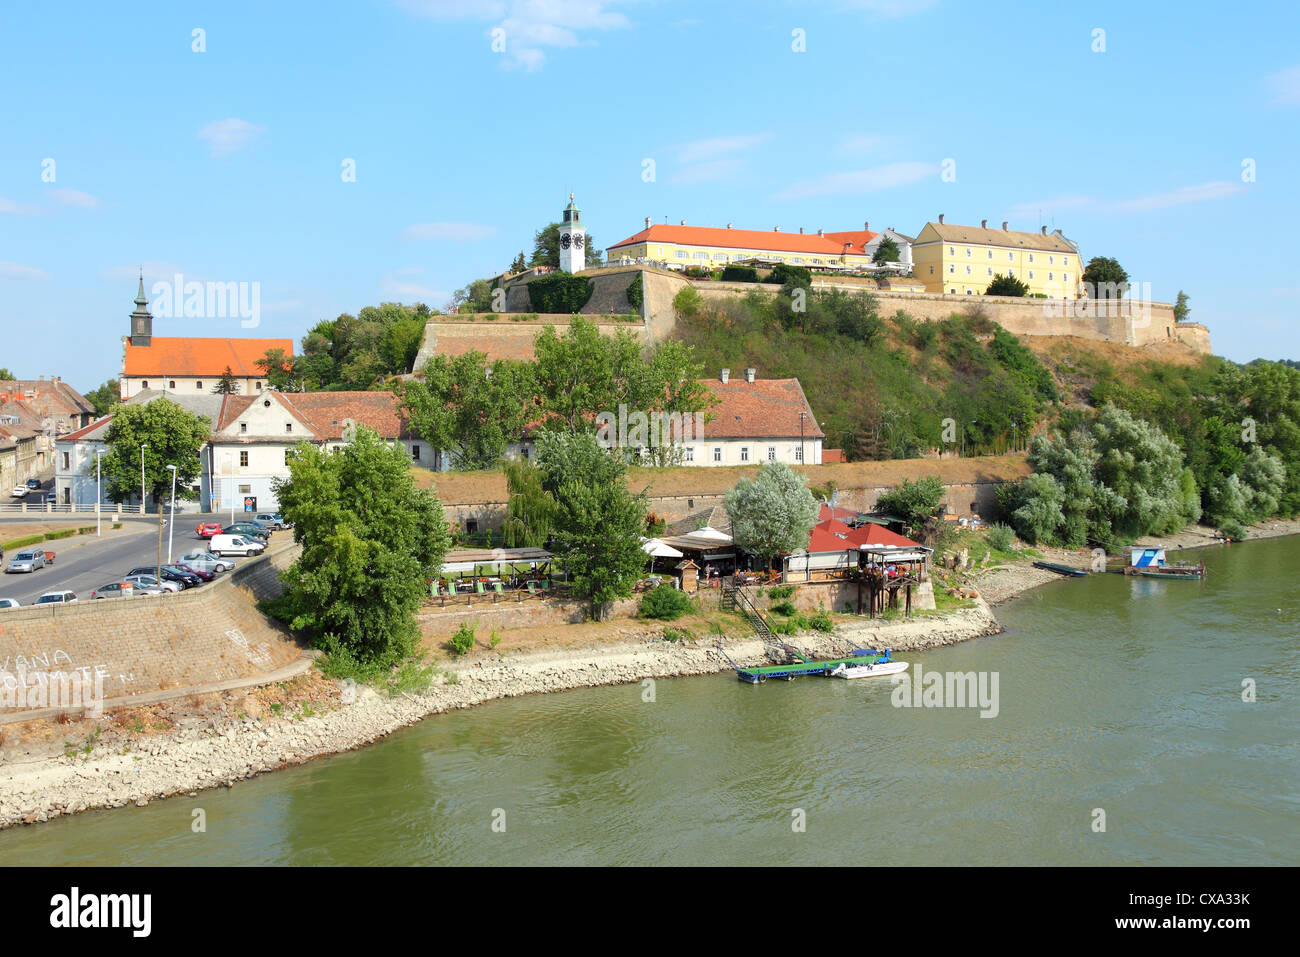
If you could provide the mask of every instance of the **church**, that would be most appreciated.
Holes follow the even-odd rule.
[[[153,317],[149,309],[141,276],[134,310],[130,315],[130,335],[123,338],[123,361],[119,384],[121,399],[125,401],[145,390],[188,395],[211,393],[228,368],[232,374],[238,395],[254,395],[269,388],[265,370],[256,364],[269,350],[278,349],[287,357],[293,356],[293,340],[276,338],[227,338],[157,337],[152,334]]]

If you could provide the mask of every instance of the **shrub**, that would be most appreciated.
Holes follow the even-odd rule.
[[[772,599],[780,601],[791,597],[794,593],[795,589],[795,585],[785,585],[781,586],[774,586],[768,590],[768,594]]]
[[[639,272],[629,285],[626,294],[626,298],[633,309],[638,312],[642,309],[643,301],[643,273]]]
[[[768,283],[784,285],[788,283],[792,285],[807,287],[811,285],[811,271],[804,267],[794,266],[784,263],[778,263],[763,281]]]
[[[1010,552],[1014,545],[1014,531],[1009,527],[1002,524],[995,524],[989,528],[986,534],[986,542],[992,549],[1002,552]]]
[[[672,628],[666,628],[663,633],[664,639],[669,642],[688,641],[693,641],[694,637],[688,628],[679,630]]]
[[[45,540],[43,535],[34,535],[12,540],[0,544],[0,548],[7,549],[16,549],[39,543]]]
[[[834,624],[829,614],[826,610],[824,606],[819,606],[819,610],[808,617],[809,626],[814,630],[825,633],[831,632],[834,628]]]
[[[1228,520],[1221,524],[1220,529],[1224,535],[1233,541],[1240,541],[1245,539],[1248,533],[1246,528],[1239,522],[1235,520]]]
[[[468,622],[464,622],[457,629],[449,641],[452,651],[459,656],[467,654],[475,644],[475,626]]]
[[[703,297],[693,287],[687,286],[680,290],[675,296],[673,302],[673,307],[678,314],[689,318],[698,314],[704,305]]]
[[[770,610],[778,614],[789,617],[796,614],[795,606],[788,600],[779,602],[770,606]]]
[[[70,537],[76,533],[74,529],[65,529],[44,533],[44,539],[48,541],[63,539]]]
[[[758,282],[758,277],[757,270],[751,266],[729,265],[723,269],[721,276],[722,281],[746,282],[753,283]]]
[[[669,621],[674,620],[691,611],[694,606],[690,597],[680,590],[671,586],[659,586],[646,593],[640,601],[639,612],[640,617]]]
[[[77,528],[77,535],[84,535],[93,533],[97,530],[95,526],[86,526]]]
[[[556,273],[535,278],[527,284],[530,302],[533,309],[540,313],[578,313],[587,303],[591,297],[594,287],[591,281],[581,276],[564,273]]]
[[[783,621],[769,624],[769,628],[774,634],[783,635],[794,635],[809,628],[810,624],[808,619],[801,614],[796,613]]]

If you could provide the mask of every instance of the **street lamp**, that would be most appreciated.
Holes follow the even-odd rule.
[[[806,464],[804,458],[804,432],[805,420],[808,413],[805,411],[799,411],[801,437],[800,448],[800,464],[802,465]]]
[[[102,536],[102,516],[101,503],[102,499],[101,488],[101,468],[100,463],[102,455],[105,454],[105,450],[101,448],[95,451],[96,461],[96,501],[95,506],[97,518],[96,533],[97,537]]]
[[[147,443],[141,445],[141,490],[142,500],[140,509],[140,513],[143,517],[146,511],[146,497],[145,474],[144,451],[148,446]]]
[[[178,470],[177,465],[167,465],[166,468],[172,472],[172,482],[170,515],[168,535],[168,565],[172,560],[172,546],[174,535],[175,496],[176,482]]]

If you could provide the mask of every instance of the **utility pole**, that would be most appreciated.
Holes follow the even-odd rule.
[[[807,411],[800,411],[799,413],[801,434],[800,453],[800,464],[802,465],[806,464],[804,456],[805,456],[804,445],[804,426],[807,415]]]
[[[146,513],[146,500],[145,472],[144,451],[148,446],[147,443],[141,445],[141,492],[142,498],[140,510],[141,517]]]
[[[100,461],[104,451],[102,448],[96,450],[96,501],[95,506],[97,519],[96,532],[97,537],[102,537],[102,517],[101,502],[102,498],[101,489],[101,468]]]
[[[172,473],[172,481],[171,500],[170,517],[168,529],[168,564],[171,564],[172,558],[172,550],[174,534],[175,499],[176,481],[178,470],[177,465],[168,465],[167,467]]]

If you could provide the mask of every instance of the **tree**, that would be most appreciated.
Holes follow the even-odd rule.
[[[193,414],[168,399],[161,398],[142,404],[124,404],[117,407],[104,440],[108,450],[101,460],[101,476],[111,498],[124,502],[139,492],[141,476],[141,445],[146,445],[144,452],[145,487],[157,503],[170,498],[173,476],[167,465],[177,465],[175,488],[177,499],[192,499],[196,497],[190,486],[202,473],[201,450],[211,434],[211,422],[206,417]]]
[[[1241,470],[1241,481],[1245,494],[1245,508],[1236,518],[1247,524],[1253,524],[1277,513],[1286,482],[1286,470],[1280,459],[1267,453],[1258,445],[1254,445],[1246,457]]]
[[[269,387],[277,391],[286,392],[298,391],[302,385],[295,375],[295,364],[293,358],[287,355],[284,350],[278,348],[268,349],[261,359],[256,360],[255,364],[267,379]]]
[[[423,379],[412,379],[397,385],[401,408],[409,418],[411,428],[434,448],[450,452],[456,469],[484,469],[496,467],[510,442],[518,441],[535,410],[532,368],[524,363],[498,360],[489,367],[484,353],[470,352],[455,356],[437,355],[424,364]]]
[[[1186,322],[1190,314],[1189,297],[1184,291],[1180,290],[1177,295],[1176,301],[1173,310],[1175,322]]]
[[[521,250],[510,266],[509,273],[519,273],[524,271],[528,268],[525,259],[523,251]]]
[[[120,400],[120,384],[118,379],[109,379],[95,389],[85,394],[85,398],[89,401],[93,408],[96,417],[104,417]]]
[[[560,263],[560,232],[562,227],[560,223],[551,223],[535,233],[533,252],[529,261],[531,267],[544,266],[558,270]],[[601,264],[602,250],[596,248],[591,235],[587,233],[584,260],[585,267],[593,267]]]
[[[534,465],[525,459],[511,459],[503,463],[508,492],[507,513],[503,528],[503,544],[510,548],[533,547],[542,548],[551,534],[556,514],[556,504],[553,496],[543,486],[543,473]]]
[[[413,306],[389,302],[365,307],[357,315],[341,314],[336,319],[319,322],[303,339],[301,355],[294,361],[294,376],[301,388],[310,391],[386,389],[391,376],[410,372],[421,343],[430,309],[420,302]]]
[[[807,479],[784,463],[766,461],[753,479],[743,478],[724,494],[724,506],[730,518],[733,537],[737,546],[770,562],[774,556],[807,548],[811,531],[817,520],[818,505],[807,485]]]
[[[900,261],[900,250],[895,240],[891,237],[886,236],[881,241],[872,257],[873,264],[880,265]]]
[[[212,394],[233,395],[238,394],[239,390],[239,384],[234,375],[230,366],[228,365],[220,377],[212,390]]]
[[[1010,274],[997,274],[986,289],[985,295],[1020,297],[1026,296],[1030,290],[1028,285]]]
[[[483,313],[494,312],[493,293],[493,287],[489,279],[475,279],[465,287],[455,291],[447,304],[447,312],[452,313],[464,312],[469,313]]]
[[[877,510],[904,518],[910,528],[914,530],[923,527],[927,519],[933,516],[945,493],[942,481],[936,476],[927,476],[915,481],[904,479],[902,483],[879,497],[876,504]]]
[[[1128,274],[1114,258],[1094,257],[1088,263],[1082,275],[1082,281],[1091,292],[1089,298],[1100,299],[1121,299],[1128,286]]]
[[[591,602],[593,617],[604,618],[610,601],[631,595],[633,586],[643,572],[647,558],[640,546],[640,535],[645,523],[647,505],[644,493],[632,494],[626,485],[624,460],[602,448],[591,434],[544,433],[538,440],[536,463],[542,475],[542,486],[555,500],[554,526],[551,549],[572,577],[576,593]]]
[[[17,376],[12,373],[8,368],[0,367],[0,381],[12,381],[17,379]]]
[[[359,425],[354,441],[332,453],[302,442],[289,460],[290,478],[273,482],[283,516],[295,523],[294,539],[302,545],[301,555],[284,574],[285,592],[272,609],[295,629],[306,629],[314,646],[327,652],[326,672],[338,676],[375,677],[414,652],[420,633],[414,616],[426,591],[426,580],[437,575],[450,542],[444,511],[434,493],[415,488],[404,449],[387,443],[374,431]]]

